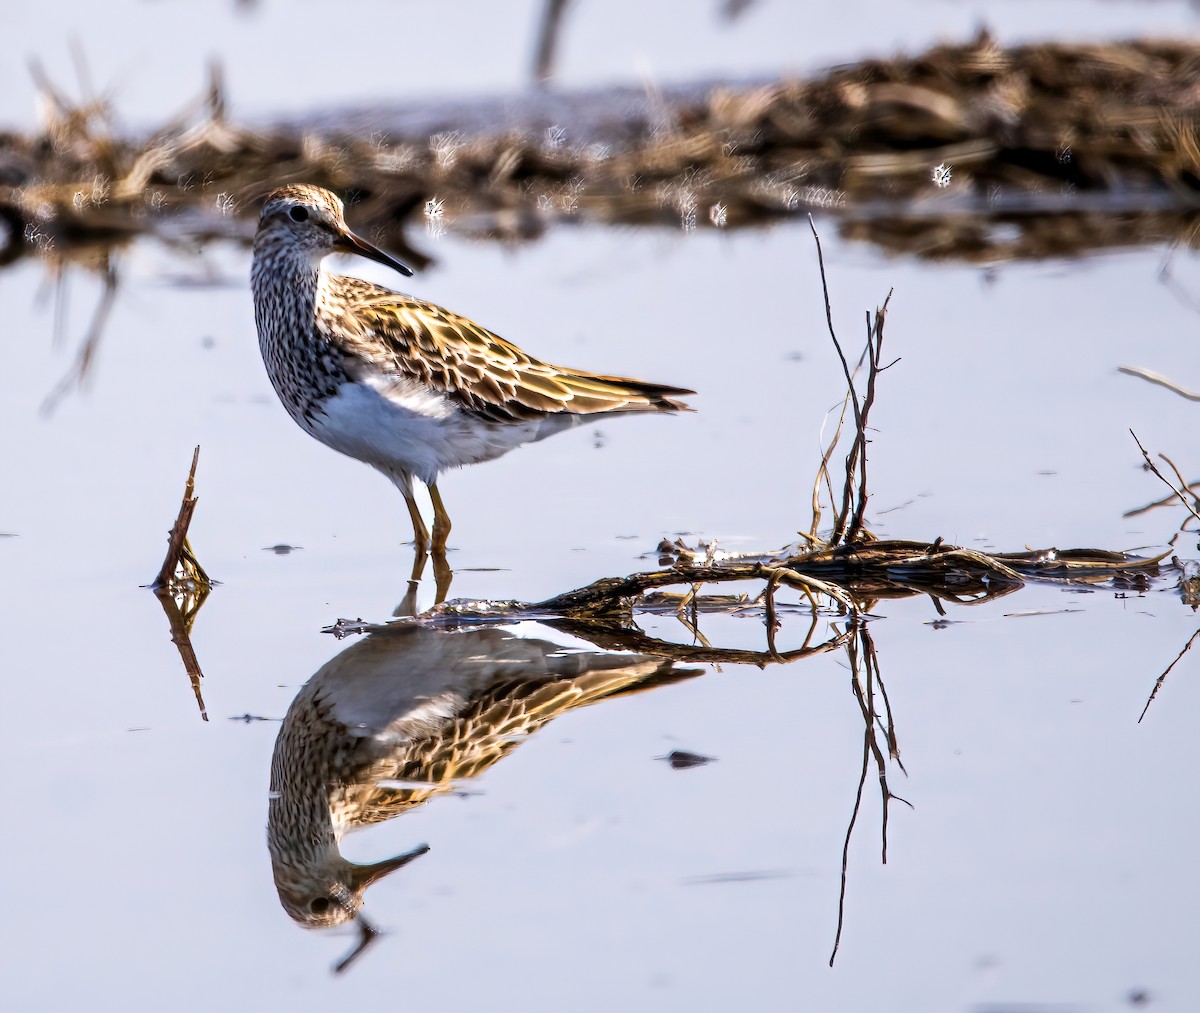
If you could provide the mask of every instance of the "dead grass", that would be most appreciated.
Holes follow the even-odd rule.
[[[172,640],[176,645],[188,676],[203,720],[208,720],[202,693],[203,674],[191,641],[191,629],[197,615],[213,587],[213,583],[197,559],[189,543],[188,531],[197,502],[194,492],[199,450],[197,445],[194,452],[178,514],[168,536],[168,550],[158,574],[149,587],[156,595],[168,619]]]
[[[1100,245],[1128,243],[1130,234],[1195,243],[1200,191],[1200,115],[1194,99],[1200,80],[1200,43],[1150,40],[1094,45],[1041,44],[1004,49],[984,34],[966,45],[941,45],[915,57],[864,61],[812,79],[670,88],[648,95],[641,113],[612,102],[623,132],[603,143],[530,127],[446,128],[431,136],[380,136],[298,126],[258,131],[229,123],[218,71],[200,101],[148,137],[122,137],[109,103],[100,97],[74,102],[38,71],[48,118],[39,136],[0,135],[0,218],[6,226],[0,260],[120,240],[149,231],[170,239],[169,221],[190,208],[192,234],[247,237],[262,193],[285,182],[315,182],[352,197],[356,225],[419,265],[425,259],[406,242],[431,201],[461,231],[516,241],[534,238],[560,218],[690,228],[749,226],[818,209],[851,211],[870,202],[872,218],[897,215],[877,240],[938,256],[1035,255],[1054,256]],[[985,200],[985,213],[929,215],[940,185]],[[1124,205],[1109,211],[1073,208],[1070,195],[1120,189]],[[1038,214],[1003,205],[1014,193],[1049,202]],[[1024,242],[989,234],[993,213],[1022,235]],[[1139,193],[1157,195],[1144,206],[1128,202]],[[1069,213],[1051,229],[1037,224]]]

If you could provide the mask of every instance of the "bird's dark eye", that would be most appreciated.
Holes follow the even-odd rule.
[[[329,909],[331,901],[325,897],[317,897],[312,900],[309,905],[310,911],[314,914],[323,914]],[[295,218],[295,211],[304,211],[300,208],[295,208],[292,213]]]
[[[300,206],[295,206],[291,208],[289,213],[292,220],[296,222],[303,222],[307,221],[309,217],[309,213],[307,208]]]

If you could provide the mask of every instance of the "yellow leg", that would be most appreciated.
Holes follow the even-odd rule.
[[[414,544],[420,552],[424,552],[429,542],[429,532],[425,524],[410,488],[402,490],[413,526]],[[435,520],[435,532],[436,530],[436,518]]]
[[[436,484],[434,483],[429,486],[430,495],[434,508],[434,521],[432,541],[432,551],[435,556],[444,555],[448,537],[452,525]]]

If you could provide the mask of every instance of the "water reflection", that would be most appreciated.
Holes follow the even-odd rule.
[[[291,705],[276,740],[271,772],[267,843],[279,899],[290,917],[307,929],[357,923],[359,942],[334,968],[344,971],[378,935],[361,911],[366,888],[430,850],[426,843],[376,862],[357,864],[342,857],[341,840],[350,831],[397,817],[481,774],[550,720],[576,707],[689,678],[705,671],[682,663],[785,664],[833,650],[844,651],[852,676],[851,691],[863,718],[863,759],[844,841],[834,944],[835,955],[843,929],[850,844],[872,766],[881,792],[882,861],[886,862],[889,803],[903,800],[888,787],[888,767],[902,769],[894,721],[866,620],[854,617],[830,624],[828,640],[815,637],[818,615],[799,650],[762,652],[660,641],[633,627],[564,619],[546,620],[537,627],[561,629],[613,650],[570,649],[550,640],[520,636],[494,625],[454,625],[436,610],[420,618],[369,628],[366,636],[328,661],[303,687]],[[692,763],[712,758],[678,754]]]
[[[436,628],[415,623],[401,623],[377,629],[327,662],[300,691],[287,712],[273,752],[267,841],[281,905],[296,922],[311,928],[339,925],[357,918],[364,934],[354,957],[375,933],[359,913],[367,887],[425,852],[425,846],[365,866],[342,857],[339,841],[348,832],[398,816],[479,774],[552,719],[576,707],[697,675],[702,669],[678,667],[675,661],[650,655],[572,650],[547,640],[523,638],[496,627]]]

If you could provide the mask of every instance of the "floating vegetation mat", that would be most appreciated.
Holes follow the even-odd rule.
[[[1200,42],[1146,41],[1084,46],[1048,44],[1002,48],[984,34],[969,44],[939,46],[915,57],[864,61],[809,80],[695,84],[647,92],[622,89],[576,94],[534,91],[522,96],[401,109],[348,110],[258,129],[229,123],[217,79],[201,104],[148,137],[122,137],[103,103],[74,104],[43,80],[51,120],[39,136],[0,135],[0,262],[143,234],[249,237],[259,197],[273,186],[295,181],[318,183],[350,196],[356,226],[420,264],[414,230],[447,230],[514,241],[532,238],[563,218],[696,229],[745,227],[819,208],[838,212],[849,235],[925,256],[986,259],[1067,255],[1105,246],[1172,241],[1194,245],[1200,197]]]

